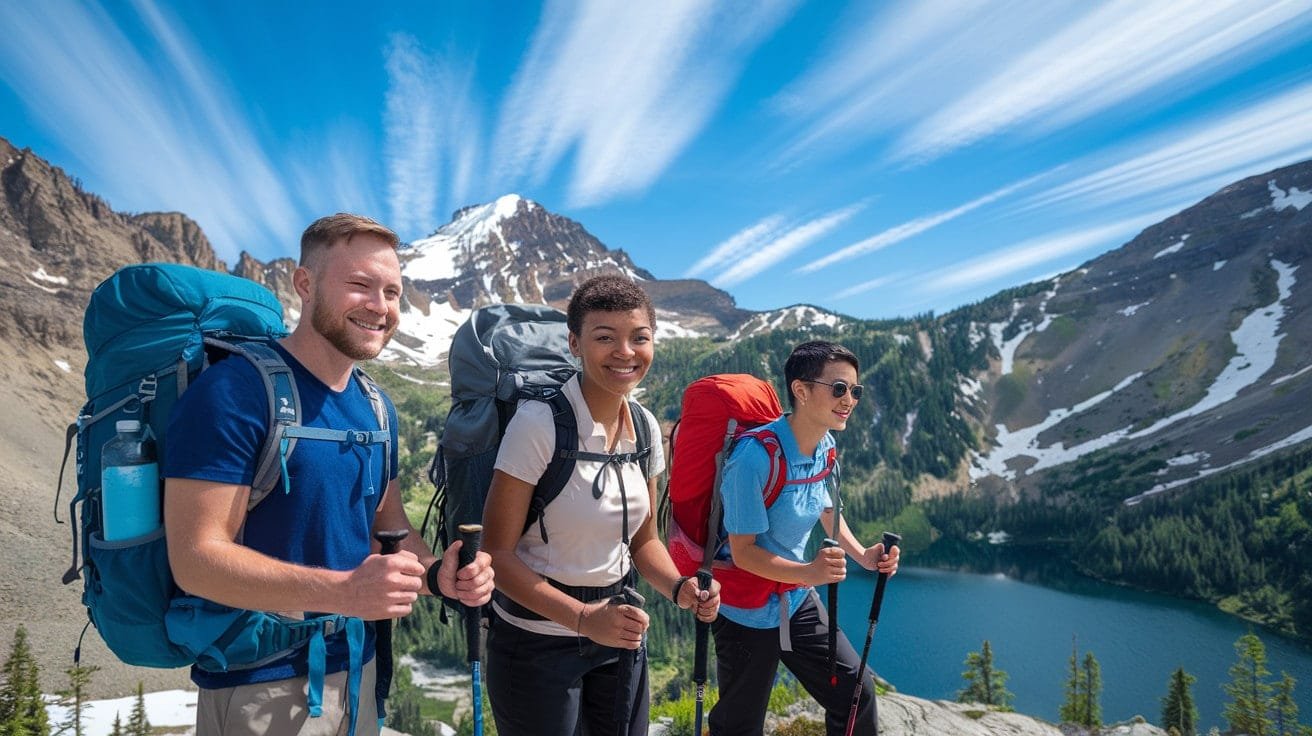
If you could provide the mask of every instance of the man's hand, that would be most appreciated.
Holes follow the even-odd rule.
[[[865,569],[887,574],[891,576],[896,574],[900,559],[900,548],[895,545],[889,550],[884,550],[883,543],[881,542],[866,549],[865,553],[857,560]]]
[[[458,552],[463,543],[457,540],[446,549],[440,562],[437,578],[440,590],[432,592],[451,598],[458,599],[462,605],[474,607],[482,606],[489,601],[494,588],[494,572],[491,565],[491,558],[486,552],[480,551],[469,565],[458,569]]]
[[[812,562],[807,564],[807,582],[811,585],[821,585],[840,582],[846,578],[846,555],[840,547],[822,547]]]
[[[389,619],[408,615],[422,588],[424,569],[414,554],[407,550],[388,555],[371,554],[355,569],[349,572],[346,579],[346,599],[342,601],[340,613],[369,620]]]

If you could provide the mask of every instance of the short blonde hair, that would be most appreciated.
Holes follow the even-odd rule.
[[[301,238],[301,249],[299,265],[307,266],[321,253],[340,241],[348,242],[355,236],[365,234],[374,235],[383,239],[395,249],[399,244],[399,237],[390,229],[371,218],[349,213],[338,213],[317,219],[307,227]]]

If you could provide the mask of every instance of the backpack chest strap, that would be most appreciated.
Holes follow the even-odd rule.
[[[302,426],[287,426],[282,429],[282,434],[284,438],[308,439],[335,442],[347,445],[367,446],[388,443],[390,439],[390,432],[385,430],[344,430]]]

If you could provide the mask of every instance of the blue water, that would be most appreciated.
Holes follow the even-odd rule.
[[[1192,686],[1204,731],[1214,725],[1226,730],[1221,710],[1228,699],[1220,686],[1230,680],[1227,670],[1236,660],[1233,643],[1251,629],[1247,623],[1200,603],[1135,591],[1084,579],[1065,590],[1055,590],[1001,576],[904,567],[888,584],[870,658],[873,668],[901,692],[924,698],[953,700],[964,684],[961,674],[967,653],[980,650],[984,639],[990,640],[996,666],[1007,672],[1016,711],[1056,722],[1074,634],[1082,658],[1090,650],[1101,664],[1103,721],[1111,723],[1139,716],[1158,724],[1170,674],[1179,666],[1199,679]],[[1257,629],[1265,645],[1274,680],[1287,670],[1297,681],[1295,692],[1302,722],[1312,721],[1312,647]],[[840,589],[840,624],[859,653],[864,643],[875,576],[856,567]]]

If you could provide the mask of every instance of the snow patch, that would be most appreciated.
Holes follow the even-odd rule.
[[[999,545],[1008,543],[1011,539],[1011,535],[1004,531],[992,531],[987,534],[989,544],[994,545]]]
[[[1183,248],[1185,244],[1183,237],[1180,241],[1157,252],[1153,257],[1155,260],[1177,252]]]
[[[1277,271],[1278,301],[1269,307],[1260,307],[1246,317],[1230,335],[1237,352],[1217,377],[1199,402],[1144,429],[1127,435],[1130,439],[1144,437],[1187,418],[1199,415],[1234,399],[1242,390],[1255,383],[1274,366],[1280,342],[1284,335],[1278,331],[1285,312],[1285,302],[1290,298],[1295,281],[1294,272],[1298,268],[1273,259],[1269,264]]]
[[[1151,303],[1151,300],[1137,304],[1128,306],[1119,310],[1117,310],[1119,314],[1128,317],[1132,316],[1140,309],[1147,306]]]
[[[1278,377],[1271,381],[1271,385],[1278,385],[1287,381],[1298,377],[1306,373],[1310,370],[1312,370],[1312,365],[1309,365],[1293,373]]]
[[[469,317],[471,311],[455,309],[446,301],[431,301],[426,316],[414,306],[403,312],[399,331],[419,342],[418,348],[405,347],[398,339],[393,339],[377,358],[386,362],[408,360],[423,365],[436,365],[443,359],[449,350],[454,333]]]
[[[1004,330],[1013,321],[1021,306],[1021,302],[1017,301],[1013,302],[1011,315],[1005,322],[988,324],[988,329],[994,344],[1001,357],[1001,375],[1008,375],[1013,371],[1015,354],[1021,344],[1029,335],[1046,330],[1052,321],[1052,317],[1046,313],[1046,304],[1057,294],[1057,285],[1054,281],[1053,289],[1045,293],[1039,305],[1039,312],[1044,318],[1037,326],[1027,321],[1021,325],[1017,334],[1009,340],[1003,341]]]
[[[1197,452],[1184,454],[1169,458],[1166,462],[1168,466],[1175,467],[1196,464],[1211,456],[1202,450]]]
[[[49,275],[45,271],[43,267],[39,267],[36,271],[32,272],[31,276],[37,280],[62,286],[67,286],[69,282],[66,277]]]
[[[1143,371],[1128,376],[1111,389],[1097,394],[1070,408],[1059,408],[1052,410],[1046,418],[1037,424],[1010,432],[1003,423],[997,425],[996,447],[984,457],[977,454],[970,470],[970,477],[975,480],[992,474],[1015,481],[1017,473],[1007,467],[1008,461],[1021,457],[1031,457],[1037,461],[1026,473],[1071,461],[1119,441],[1125,436],[1120,433],[1112,433],[1067,449],[1061,442],[1048,447],[1039,447],[1038,435],[1068,418],[1086,411],[1127,387],[1142,376]]]
[[[197,691],[171,690],[143,694],[147,719],[154,728],[190,727],[195,725]],[[126,724],[136,703],[136,695],[127,697],[83,702],[82,724],[84,736],[108,736],[112,731],[116,715]],[[69,709],[55,704],[53,696],[47,696],[46,710],[52,724],[60,723],[69,717]]]
[[[72,373],[70,364],[66,361],[62,360],[53,360],[55,365],[66,373]]]
[[[910,336],[904,334],[898,333],[893,336],[896,342],[900,345],[904,345],[909,344],[911,340]]]
[[[1240,219],[1250,219],[1259,215],[1271,209],[1268,205],[1262,207],[1256,208],[1240,215]]]
[[[1287,192],[1278,188],[1273,178],[1267,183],[1272,199],[1272,207],[1278,211],[1291,207],[1300,212],[1307,204],[1312,204],[1312,192],[1300,190],[1296,187],[1290,187]]]
[[[1228,261],[1226,260],[1221,260],[1214,262],[1213,267],[1214,272],[1219,270],[1225,266]]]
[[[680,314],[663,310],[657,310],[656,339],[671,338],[693,338],[700,337],[705,334],[694,329],[685,327],[679,324]]]
[[[977,400],[982,390],[982,383],[978,380],[967,376],[963,376],[958,387],[958,393],[964,397]]]
[[[1197,480],[1238,467],[1280,450],[1312,440],[1312,426],[1308,426],[1278,441],[1252,451],[1245,457],[1223,466],[1212,468],[1203,468],[1197,474],[1158,485],[1141,494],[1125,499],[1123,503],[1127,506],[1133,506],[1150,497]]]

